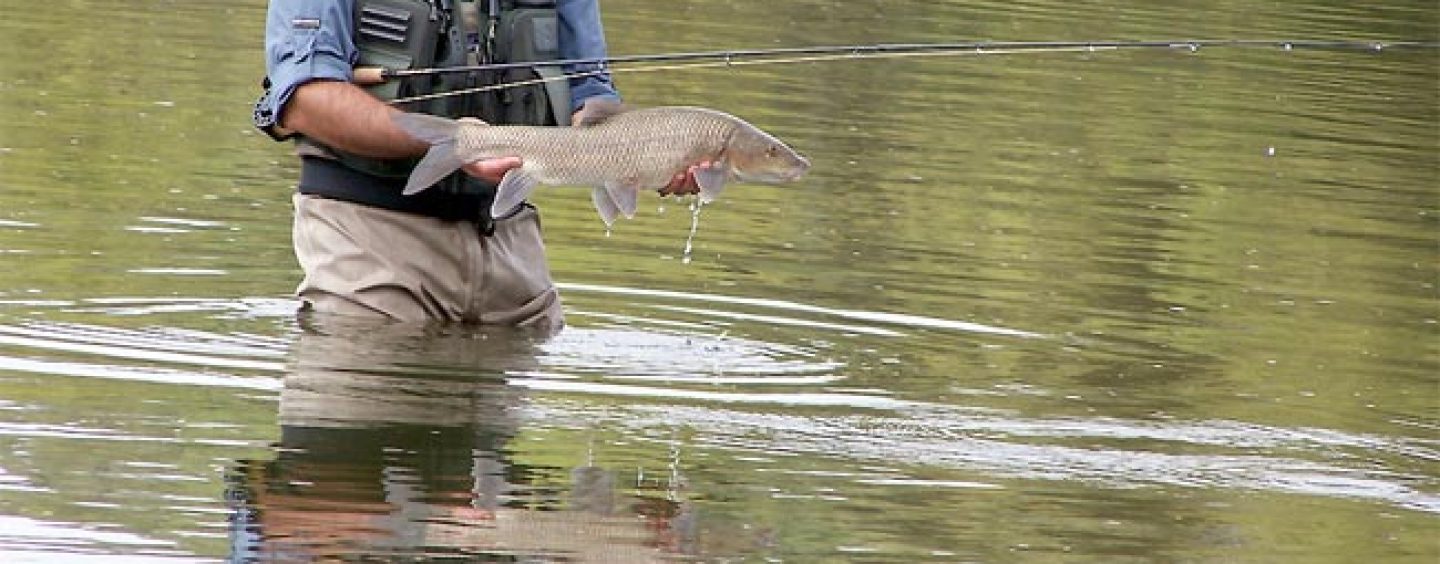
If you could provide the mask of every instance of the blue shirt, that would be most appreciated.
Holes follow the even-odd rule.
[[[350,81],[359,54],[354,42],[354,0],[270,0],[268,8],[265,43],[267,75],[271,91],[260,103],[257,112],[277,117],[297,87],[316,79]],[[559,56],[563,59],[598,58],[608,56],[597,0],[556,0],[559,22]],[[591,97],[620,98],[608,73],[570,79],[571,110],[575,110]],[[567,73],[587,72],[603,68],[593,65],[567,65],[563,70]]]

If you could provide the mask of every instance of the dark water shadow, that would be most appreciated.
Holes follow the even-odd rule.
[[[568,467],[518,461],[510,445],[520,431],[527,390],[505,384],[505,373],[535,369],[540,345],[550,336],[505,329],[360,323],[353,320],[311,317],[301,320],[302,331],[295,344],[293,368],[285,376],[279,404],[280,438],[268,458],[238,461],[225,480],[231,509],[231,561],[428,560],[504,562],[569,561],[641,562],[662,559],[683,549],[691,510],[686,503],[629,498],[618,491],[614,472],[589,463]]]

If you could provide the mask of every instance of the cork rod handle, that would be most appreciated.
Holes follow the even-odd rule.
[[[386,70],[384,67],[356,67],[353,72],[352,82],[359,85],[372,85],[381,84],[387,81]]]

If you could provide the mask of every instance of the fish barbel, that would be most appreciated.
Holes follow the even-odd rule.
[[[674,176],[703,161],[713,165],[700,168],[694,174],[702,202],[714,201],[728,181],[779,183],[798,179],[809,167],[809,161],[779,140],[737,117],[711,109],[688,107],[663,107],[629,110],[608,103],[593,117],[575,127],[492,126],[472,118],[451,119],[416,113],[396,113],[392,121],[410,135],[432,145],[409,177],[404,192],[407,196],[424,190],[469,162],[489,158],[519,156],[524,164],[507,172],[498,186],[491,210],[492,217],[501,217],[522,203],[538,185],[593,186],[592,202],[608,227],[619,214],[631,219],[636,211],[639,190],[658,189],[667,185]]]

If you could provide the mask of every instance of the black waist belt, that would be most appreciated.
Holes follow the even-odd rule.
[[[472,221],[487,229],[490,222],[489,211],[492,195],[485,193],[460,193],[434,188],[409,196],[402,194],[406,179],[375,176],[360,172],[328,159],[313,157],[303,157],[299,188],[300,194],[315,195],[395,211],[410,213],[451,221]]]

